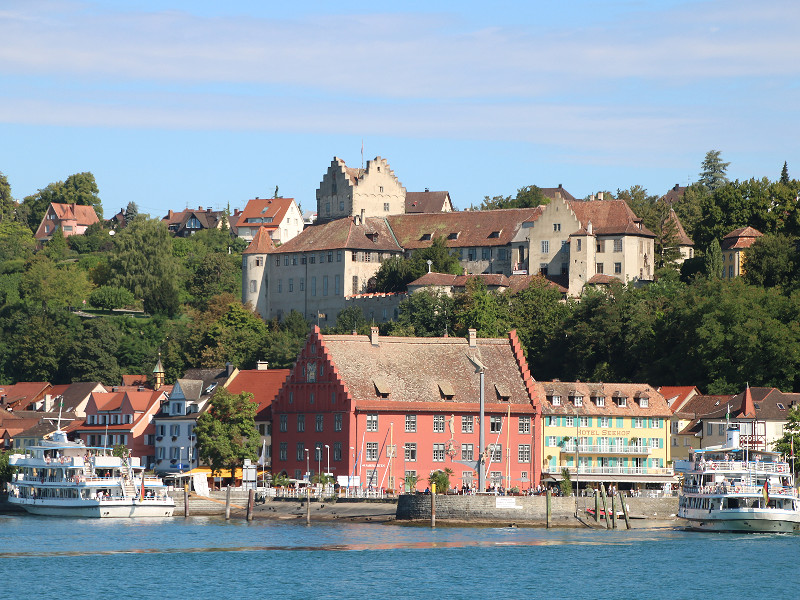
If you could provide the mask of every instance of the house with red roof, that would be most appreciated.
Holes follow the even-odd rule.
[[[50,203],[40,224],[35,234],[35,238],[40,241],[49,241],[53,236],[56,230],[61,229],[64,237],[83,234],[89,226],[99,221],[94,207],[74,204]]]
[[[171,387],[163,387],[158,390],[132,391],[93,392],[86,406],[86,417],[84,421],[69,428],[70,433],[88,446],[112,447],[118,445],[126,446],[134,456],[139,458],[144,466],[151,468],[155,461],[155,426],[152,422],[153,417],[161,407],[161,403],[166,400]]]
[[[430,191],[426,188],[424,192],[406,192],[405,201],[405,213],[431,213],[452,212],[454,208],[448,191]]]
[[[602,193],[589,201],[572,200],[558,197],[542,208],[541,215],[530,229],[528,267],[530,273],[537,272],[549,278],[562,277],[568,280],[569,296],[578,297],[586,285],[607,285],[616,280],[635,283],[652,281],[654,273],[654,235],[622,200],[606,199]]]
[[[239,215],[237,221],[237,236],[250,242],[260,230],[265,229],[274,243],[281,244],[285,243],[300,233],[304,227],[303,216],[296,201],[292,198],[272,198],[262,199],[257,197],[248,201],[244,209]]]
[[[290,369],[269,369],[267,361],[258,361],[256,369],[248,370],[238,370],[226,386],[227,391],[233,394],[245,392],[253,395],[252,401],[258,404],[255,422],[261,436],[262,454],[259,458],[259,467],[271,471],[272,459],[272,404],[277,395],[290,373]]]
[[[721,244],[723,269],[722,270],[722,277],[729,279],[743,275],[745,271],[746,251],[755,243],[758,238],[764,236],[761,232],[749,226],[745,227],[739,228],[727,234],[723,239]]]
[[[430,472],[452,468],[452,485],[476,488],[478,459],[482,457],[488,485],[523,488],[539,485],[542,461],[535,442],[541,435],[540,400],[515,331],[506,338],[477,338],[473,329],[467,338],[433,338],[381,337],[374,326],[370,335],[325,335],[315,326],[273,405],[273,470],[298,479],[324,470],[333,474],[340,484],[389,489],[425,489]],[[485,448],[481,446],[480,400],[483,389],[486,416],[482,422]],[[406,486],[418,477],[418,483]]]
[[[12,385],[6,385],[0,386],[0,410],[13,411],[36,409],[36,403],[42,401],[51,391],[54,387],[48,382],[20,382]]]

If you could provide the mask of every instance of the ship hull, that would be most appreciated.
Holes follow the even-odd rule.
[[[738,511],[734,510],[716,511],[688,509],[679,511],[679,517],[686,519],[691,529],[702,531],[734,532],[773,533],[789,533],[800,532],[800,513],[794,511],[772,510],[758,510]]]
[[[126,501],[98,501],[64,502],[28,501],[20,499],[9,498],[9,502],[19,506],[31,514],[48,516],[94,518],[128,518],[151,517],[172,517],[174,510],[174,503]]]

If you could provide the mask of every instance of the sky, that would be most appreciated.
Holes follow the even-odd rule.
[[[304,2],[139,0],[117,1],[1,0],[0,5],[0,167],[18,200],[76,172],[94,173],[107,218],[132,201],[152,217],[188,207],[243,208],[249,198],[279,195],[296,198],[304,210],[315,209],[315,191],[334,156],[355,167],[375,156],[385,157],[407,191],[448,190],[457,209],[479,204],[484,196],[512,195],[523,185],[563,186],[576,197],[639,185],[656,195],[696,180],[706,151],[720,149],[731,179],[778,178],[785,160],[791,176],[800,179],[800,4],[796,0],[716,1],[573,0],[569,2],[509,1]]]

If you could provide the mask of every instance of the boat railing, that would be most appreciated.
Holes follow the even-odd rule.
[[[669,467],[647,467],[625,466],[591,466],[581,465],[578,470],[578,474],[597,474],[620,475],[674,475],[673,469]],[[571,474],[575,474],[575,466],[551,465],[547,467],[549,473],[560,473],[565,469]]]
[[[738,494],[759,495],[763,494],[764,486],[737,485],[725,484],[697,486],[699,485],[684,485],[683,488],[684,493],[699,494]],[[790,486],[785,486],[769,485],[768,492],[770,496],[781,497],[797,498],[797,491]]]
[[[693,470],[702,471],[744,471],[751,470],[768,473],[784,473],[788,474],[790,471],[788,463],[779,462],[743,461],[707,461],[701,460],[690,463]]]

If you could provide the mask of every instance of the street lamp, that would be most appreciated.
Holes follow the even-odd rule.
[[[575,458],[576,468],[575,481],[576,485],[575,492],[575,516],[578,517],[578,504],[579,482],[579,443],[580,439],[579,434],[579,422],[578,407],[576,404],[575,407],[576,437],[575,440]]]
[[[306,473],[306,477],[305,477],[307,480],[310,479],[310,475],[309,456],[309,449],[307,448],[305,449],[307,468]]]
[[[322,484],[321,483],[320,473],[321,471],[321,465],[322,447],[318,445],[315,449],[316,455],[317,453],[318,465],[318,483]]]
[[[479,376],[480,387],[479,404],[479,450],[477,463],[478,477],[478,488],[481,492],[485,491],[485,474],[483,461],[484,443],[485,445],[484,420],[485,405],[484,392],[484,376],[486,368],[477,357],[468,356],[469,360],[473,363]]]
[[[327,464],[326,475],[331,475],[330,468],[330,446],[326,444],[326,445],[323,446],[326,448],[327,458]]]

